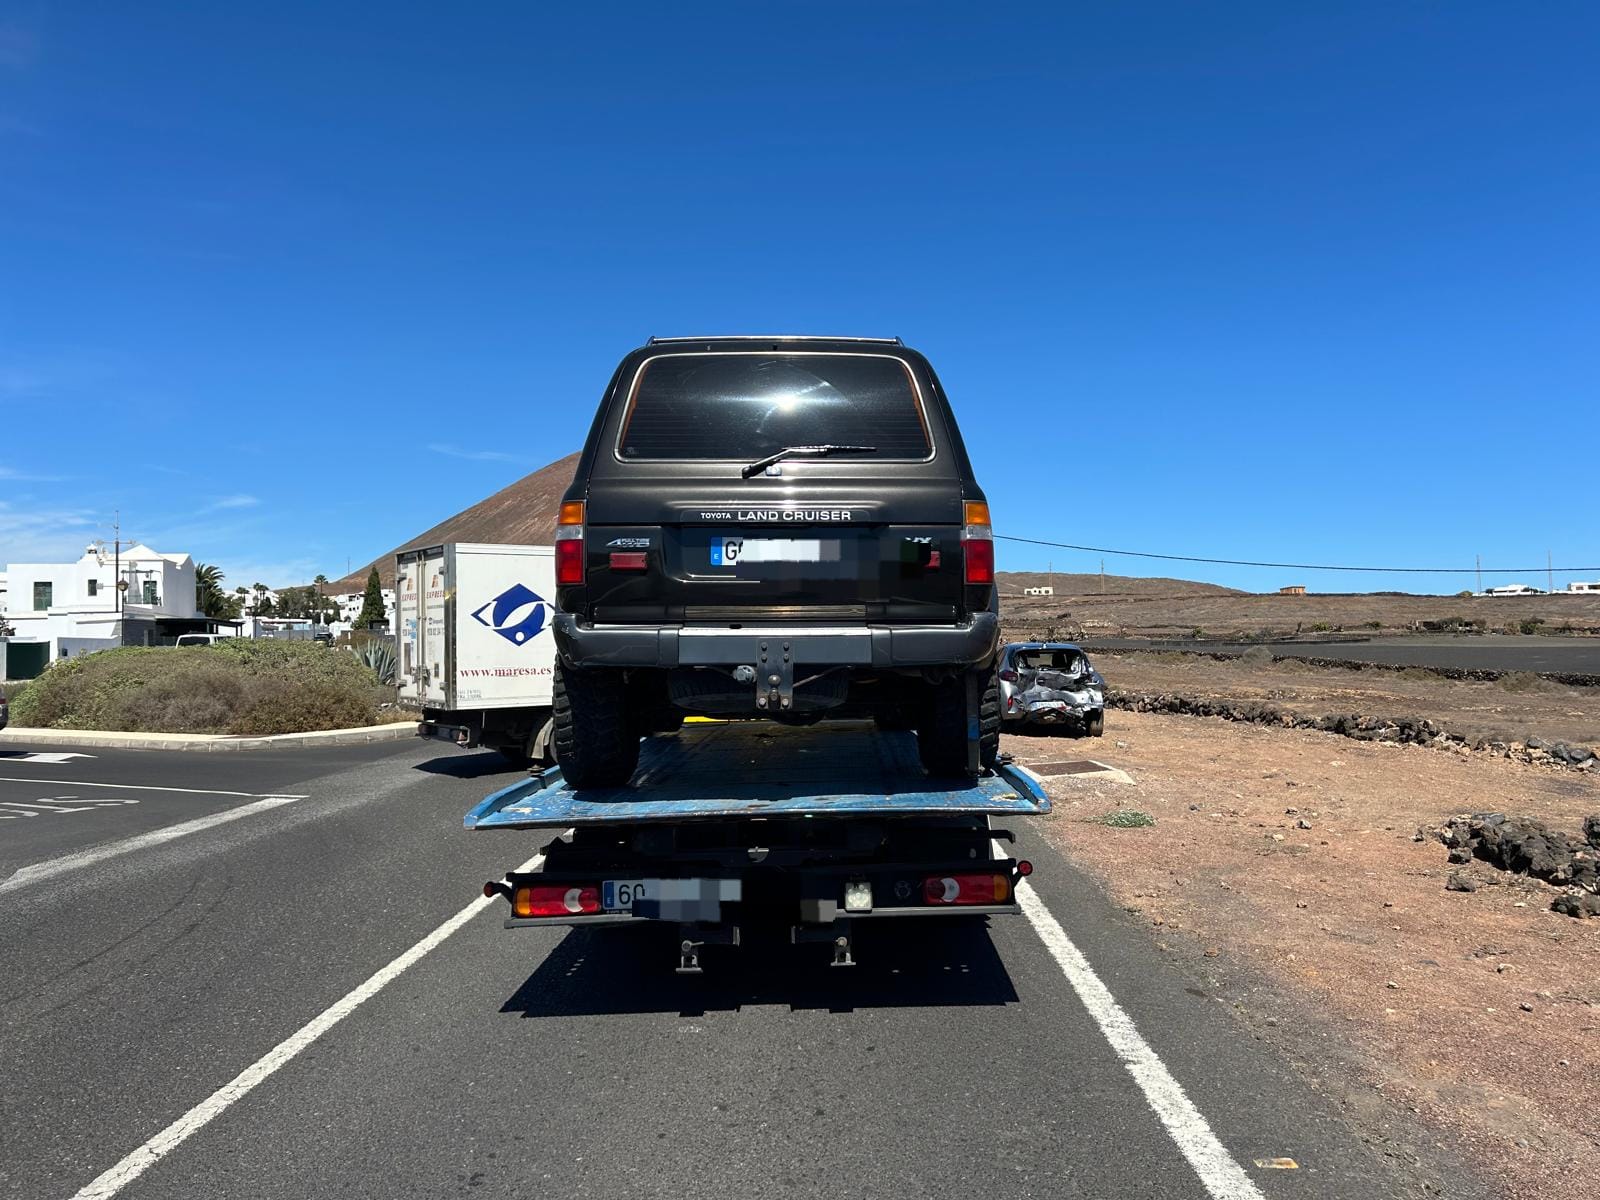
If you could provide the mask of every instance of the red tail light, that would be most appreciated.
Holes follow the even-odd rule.
[[[561,530],[555,543],[556,559],[556,583],[561,586],[581,585],[585,580],[584,543],[579,528],[577,537],[560,537],[566,530]]]
[[[1015,670],[1008,668],[1000,671],[998,676],[1000,680],[1010,683],[1015,683],[1018,677]]]
[[[568,885],[517,886],[514,893],[513,907],[516,917],[546,917],[596,913],[600,911],[599,889],[594,886]]]
[[[959,874],[926,878],[924,884],[924,899],[927,904],[945,906],[1005,904],[1011,899],[1011,886],[1009,876],[1001,873]]]
[[[994,542],[987,538],[967,540],[964,543],[965,579],[966,584],[986,585],[994,583]]]

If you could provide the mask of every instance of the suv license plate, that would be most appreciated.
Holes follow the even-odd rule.
[[[654,889],[649,885],[655,881],[637,880],[605,880],[602,885],[602,909],[608,912],[631,912],[635,901],[648,898]]]
[[[752,538],[713,536],[710,542],[710,566],[735,566],[741,563],[786,562],[814,562],[839,561],[840,549],[838,539]]]

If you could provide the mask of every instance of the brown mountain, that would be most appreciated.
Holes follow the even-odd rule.
[[[1053,586],[1055,597],[1080,597],[1092,599],[1097,596],[1117,597],[1162,598],[1205,596],[1241,596],[1247,593],[1220,585],[1188,580],[1159,577],[1129,577],[1112,574],[1086,574],[1057,571],[1053,573],[1008,571],[997,571],[997,582],[1002,598],[1020,596],[1026,587]]]
[[[327,587],[330,592],[355,591],[365,587],[369,572],[375,565],[384,586],[392,586],[394,579],[394,557],[399,551],[453,541],[516,544],[549,544],[553,537],[561,497],[571,483],[580,455],[575,452],[526,476],[472,506],[448,518]]]

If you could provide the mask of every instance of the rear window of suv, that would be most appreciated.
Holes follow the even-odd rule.
[[[921,401],[906,363],[891,356],[848,354],[726,354],[666,355],[646,361],[636,379],[617,448],[624,459],[724,459],[752,461],[791,446],[828,444],[876,447],[870,458],[925,459],[932,449]]]

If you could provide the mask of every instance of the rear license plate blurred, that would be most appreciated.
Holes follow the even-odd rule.
[[[656,890],[650,886],[655,881],[637,880],[605,880],[602,885],[602,910],[609,912],[631,912],[635,901],[650,898]]]
[[[715,536],[710,540],[709,561],[711,566],[730,567],[745,563],[803,563],[838,562],[842,556],[839,539],[771,538],[751,538]]]

